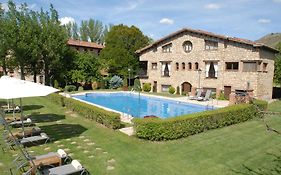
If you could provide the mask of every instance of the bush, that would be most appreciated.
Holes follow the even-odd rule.
[[[59,89],[59,84],[57,80],[54,80],[54,88]]]
[[[115,75],[115,76],[112,77],[109,82],[110,86],[110,88],[115,89],[116,89],[122,86],[123,85],[123,81],[121,77],[120,79],[120,77]]]
[[[79,92],[84,90],[82,86],[79,86],[78,89]]]
[[[227,100],[226,95],[225,97],[224,93],[220,93],[219,98],[218,96],[218,100]]]
[[[180,93],[180,87],[178,85],[176,89],[176,94],[179,95]]]
[[[174,94],[175,92],[175,88],[171,86],[169,88],[169,92],[170,94]]]
[[[268,102],[267,101],[259,100],[256,99],[252,101],[253,104],[257,106],[259,110],[263,111],[267,110],[268,106]]]
[[[68,92],[76,91],[76,86],[72,85],[68,85],[64,87],[66,88],[64,90]]]
[[[168,119],[139,119],[135,118],[134,121],[135,126],[136,136],[143,139],[158,141],[163,140],[169,140],[181,138],[185,137],[206,131],[212,129],[219,128],[230,125],[243,122],[254,118],[255,117],[259,117],[260,113],[257,113],[257,109],[251,104],[239,104],[215,110],[201,112]]]
[[[73,111],[88,119],[93,120],[99,123],[104,125],[109,128],[116,129],[120,128],[121,126],[120,114],[113,112],[107,111],[105,110],[89,104],[87,104],[71,98],[66,98],[58,94],[51,94],[48,96],[50,100],[62,106],[64,106]]]
[[[139,79],[135,79],[134,82],[134,89],[137,91],[141,91],[142,90],[141,87],[140,80]]]
[[[149,83],[145,83],[143,86],[143,91],[148,92],[152,91],[151,90],[151,85]]]

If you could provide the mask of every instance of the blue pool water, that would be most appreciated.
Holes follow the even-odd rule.
[[[132,93],[125,93],[120,92],[116,93],[89,93],[86,95],[76,95],[72,97],[111,109],[132,115],[134,117],[143,117],[147,115],[154,115],[162,118],[166,118],[179,116],[184,114],[188,114],[202,111],[207,110],[205,106],[175,101],[161,98],[151,97],[136,94]]]

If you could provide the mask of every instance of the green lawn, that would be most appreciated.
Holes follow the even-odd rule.
[[[31,98],[23,100],[26,114],[34,114],[33,120],[53,139],[51,143],[41,146],[32,147],[28,149],[32,154],[40,154],[55,151],[59,148],[66,149],[74,159],[78,159],[92,174],[107,174],[111,175],[136,174],[168,175],[173,174],[177,175],[188,174],[240,174],[239,173],[252,174],[246,169],[258,170],[260,167],[264,173],[277,166],[274,156],[281,156],[280,148],[281,144],[281,136],[274,133],[266,131],[265,124],[260,120],[255,120],[219,129],[209,131],[205,133],[199,134],[183,139],[165,142],[154,142],[146,141],[133,137],[129,137],[117,131],[112,130],[95,123],[62,108],[42,97],[43,98]],[[12,156],[18,152],[10,151],[4,153],[0,151],[0,174],[7,174],[8,168],[11,164]],[[274,128],[281,131],[281,116],[266,117],[265,122]],[[275,111],[281,111],[281,100],[270,105],[270,110]]]

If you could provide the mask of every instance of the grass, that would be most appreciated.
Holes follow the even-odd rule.
[[[183,139],[165,142],[152,142],[143,140],[133,137],[129,137],[117,131],[111,130],[84,118],[52,103],[45,98],[28,98],[23,100],[24,105],[28,110],[24,113],[31,114],[36,114],[32,119],[38,122],[38,124],[53,140],[49,143],[43,146],[37,146],[27,149],[34,154],[40,154],[55,151],[59,148],[66,149],[71,154],[74,159],[78,159],[92,174],[107,174],[111,175],[132,174],[153,174],[157,175],[168,174],[237,174],[241,173],[248,174],[252,174],[260,168],[264,171],[269,171],[277,166],[274,156],[280,156],[281,136],[275,133],[266,131],[265,123],[258,119],[235,125],[202,133]],[[4,153],[0,151],[0,172],[6,172],[11,165],[12,156],[18,152],[13,151],[8,151]],[[281,130],[281,116],[271,116],[265,118],[265,122],[277,130]],[[280,111],[281,107],[281,101],[277,101],[270,105],[269,109],[273,111]]]

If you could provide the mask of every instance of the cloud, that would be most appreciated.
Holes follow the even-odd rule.
[[[128,2],[124,5],[122,6],[119,6],[115,7],[116,13],[119,13],[129,11],[135,10],[139,5],[143,4],[144,1],[142,0],[134,0],[136,1],[130,0],[132,1],[126,1]]]
[[[271,23],[271,20],[269,19],[258,19],[258,23],[265,24]]]
[[[167,18],[162,18],[159,22],[160,24],[171,25],[174,23],[174,20]]]
[[[3,3],[2,2],[1,7],[4,11],[8,11],[9,9],[7,3]]]
[[[281,0],[273,0],[273,2],[277,3],[281,3]]]
[[[208,4],[207,4],[203,7],[206,9],[213,10],[217,10],[221,8],[222,7],[218,4],[212,3]]]
[[[70,17],[63,17],[58,20],[61,22],[61,25],[65,25],[69,23],[75,23],[75,22],[74,18]]]

